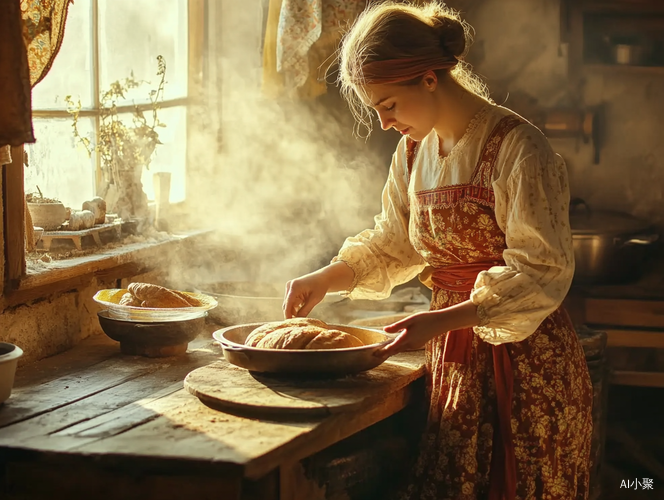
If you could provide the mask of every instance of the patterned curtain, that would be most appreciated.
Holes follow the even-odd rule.
[[[35,142],[32,129],[31,110],[31,88],[26,48],[23,42],[20,0],[2,0],[0,4],[0,147],[2,151],[2,163],[10,163],[9,146],[19,146],[25,143]]]
[[[43,79],[49,70],[61,46],[68,7],[74,0],[1,0],[0,5],[0,110],[0,149],[3,164],[9,160],[8,145],[13,146],[35,142],[32,126],[31,101],[31,87]]]
[[[305,99],[314,98],[326,92],[325,72],[328,67],[334,64],[336,52],[342,31],[352,23],[366,6],[368,0],[270,0],[263,55],[263,90],[269,97],[279,97],[283,95]]]
[[[33,87],[46,76],[61,46],[64,35],[65,22],[69,5],[74,0],[21,0],[21,11],[23,22],[23,36],[27,50],[30,74],[30,82]]]

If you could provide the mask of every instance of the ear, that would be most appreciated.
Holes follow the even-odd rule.
[[[432,92],[437,88],[438,78],[435,72],[430,70],[425,73],[422,77],[421,83],[428,91]]]

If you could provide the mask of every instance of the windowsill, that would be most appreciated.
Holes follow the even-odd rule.
[[[108,249],[104,249],[89,255],[50,262],[44,270],[33,270],[20,280],[17,288],[5,292],[0,303],[0,310],[43,298],[55,293],[74,289],[84,285],[94,277],[103,277],[109,279],[116,279],[138,274],[163,266],[168,265],[169,259],[173,252],[179,249],[184,242],[191,243],[210,235],[213,230],[195,230],[171,235],[168,239],[156,242],[148,242],[132,243]]]

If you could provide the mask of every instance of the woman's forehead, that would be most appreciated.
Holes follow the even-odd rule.
[[[399,86],[387,84],[367,84],[361,87],[356,87],[356,92],[358,96],[366,106],[373,107],[379,105],[383,101],[398,94]]]

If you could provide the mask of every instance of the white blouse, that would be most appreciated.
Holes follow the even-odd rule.
[[[502,253],[506,266],[497,266],[479,273],[470,297],[487,321],[474,328],[475,333],[491,344],[521,341],[533,333],[545,318],[559,307],[569,289],[574,271],[572,239],[568,216],[569,190],[566,168],[563,159],[554,152],[540,130],[530,124],[515,127],[505,138],[495,165],[492,185],[495,196],[495,214],[499,226],[505,234],[507,249]],[[486,139],[500,119],[514,112],[500,106],[486,105],[473,119],[464,135],[445,158],[439,158],[437,134],[433,130],[422,142],[417,152],[409,183],[406,171],[406,139],[401,140],[393,157],[387,181],[382,194],[382,212],[375,217],[375,227],[347,239],[333,261],[344,261],[355,273],[354,281],[346,293],[352,299],[383,299],[388,297],[395,286],[409,281],[425,269],[427,264],[410,243],[408,222],[410,209],[410,196],[420,191],[469,182]]]

